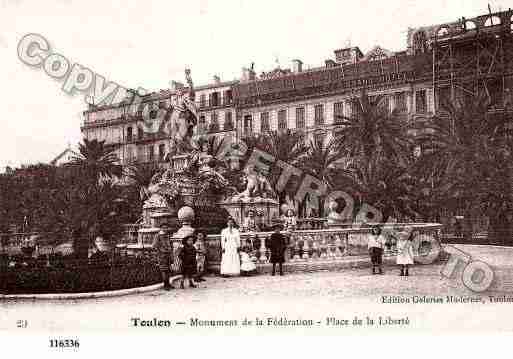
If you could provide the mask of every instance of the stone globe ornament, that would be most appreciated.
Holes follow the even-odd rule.
[[[189,236],[194,235],[195,231],[191,226],[192,222],[194,221],[195,215],[194,210],[188,206],[184,206],[179,209],[177,214],[178,220],[183,224],[173,236],[173,239],[180,240]]]
[[[179,209],[179,210],[177,214],[179,221],[183,224],[191,224],[195,217],[195,214],[194,209],[188,206],[184,206]]]

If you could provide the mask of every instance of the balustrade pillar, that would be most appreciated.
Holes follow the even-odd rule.
[[[302,251],[303,249],[302,259],[307,260],[309,259],[309,245],[308,241],[309,237],[307,236],[305,236],[305,238],[303,242],[303,246]]]
[[[296,235],[294,235],[293,238],[294,242],[293,257],[293,261],[297,261],[300,260],[300,254],[299,241],[299,237]]]
[[[320,259],[320,255],[319,251],[320,251],[319,245],[317,240],[318,238],[314,236],[313,238],[312,249],[312,254],[311,259],[316,260]]]
[[[335,242],[334,240],[335,246],[335,257],[338,258],[342,257],[343,255],[341,249],[340,249],[342,245],[342,240],[341,242],[340,234],[335,234]]]
[[[335,249],[334,247],[335,245],[333,237],[330,235],[327,236],[328,250],[328,257],[329,259],[333,259],[335,256]]]
[[[267,261],[266,250],[267,252],[266,243],[266,237],[261,237],[260,240],[259,261],[262,263],[266,263]]]
[[[345,256],[349,256],[350,254],[349,237],[349,233],[347,233],[345,234],[344,243],[345,243],[344,254]]]
[[[327,237],[321,236],[321,246],[320,244],[321,249],[320,258],[322,259],[326,259],[328,252],[328,246],[326,238]]]

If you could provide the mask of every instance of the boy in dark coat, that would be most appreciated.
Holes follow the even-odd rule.
[[[271,256],[270,260],[273,265],[272,274],[274,277],[276,270],[276,264],[279,263],[279,269],[280,275],[283,275],[283,270],[284,254],[287,246],[286,239],[284,235],[280,233],[281,227],[279,224],[274,227],[274,231],[270,237],[269,249],[270,247]]]
[[[182,271],[181,288],[184,289],[184,282],[185,278],[189,278],[189,286],[194,288],[196,286],[193,281],[193,279],[197,272],[196,248],[194,246],[194,239],[191,235],[183,239],[183,247],[180,253],[180,258],[182,261]]]
[[[153,244],[153,248],[156,252],[159,267],[164,286],[163,285],[164,290],[169,290],[173,288],[169,281],[170,277],[170,268],[173,261],[173,251],[168,232],[168,226],[164,224],[161,230],[154,240]]]

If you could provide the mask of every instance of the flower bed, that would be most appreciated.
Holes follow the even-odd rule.
[[[160,275],[157,264],[150,258],[112,258],[106,257],[102,260],[84,262],[64,258],[57,262],[53,262],[37,260],[18,262],[15,266],[3,265],[0,269],[0,293],[5,294],[33,294],[68,293],[82,293],[135,288],[160,283]]]

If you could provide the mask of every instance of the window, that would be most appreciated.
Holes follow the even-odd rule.
[[[204,133],[204,132],[206,129],[206,120],[205,115],[201,115],[199,116],[198,125],[198,129],[199,133]]]
[[[350,101],[351,115],[351,117],[355,119],[360,119],[361,115],[361,107],[360,102],[358,98],[355,98]]]
[[[343,115],[344,117],[343,108],[343,102],[336,102],[335,104],[334,102],[333,113],[333,118],[335,123],[343,121]]]
[[[138,140],[142,140],[144,136],[144,133],[142,128],[138,127]]]
[[[284,109],[278,111],[278,130],[283,130],[287,129],[287,111]]]
[[[416,112],[419,113],[424,113],[427,111],[426,94],[426,90],[419,90],[415,92],[416,100]]]
[[[227,90],[225,91],[224,92],[224,104],[226,105],[231,104],[232,100],[232,90]]]
[[[219,131],[219,127],[218,114],[215,112],[214,111],[211,115],[211,120],[209,128],[209,132],[215,132]]]
[[[148,161],[153,161],[154,159],[154,147],[155,146],[151,145],[149,146],[148,147]]]
[[[451,99],[451,89],[448,87],[444,87],[439,89],[438,94],[438,108],[443,110],[445,106],[446,106],[450,103]]]
[[[133,140],[132,136],[133,138],[133,131],[132,127],[128,127],[126,131],[126,138],[127,142],[131,142]]]
[[[205,94],[201,94],[200,97],[200,106],[201,108],[206,107],[206,98]]]
[[[227,111],[225,112],[224,129],[225,131],[232,130],[233,130],[234,125],[233,127],[232,113],[231,111]]]
[[[296,109],[296,128],[301,129],[305,128],[305,108],[303,107],[299,107],[297,108]]]
[[[496,80],[488,80],[486,84],[486,85],[488,92],[491,106],[498,108],[502,107],[502,87],[500,82]]]
[[[210,101],[210,106],[215,107],[220,105],[219,97],[219,93],[218,92],[214,92],[210,94],[209,103]]]
[[[244,133],[247,137],[248,136],[252,135],[253,130],[252,125],[252,115],[245,115],[244,118]]]
[[[263,133],[268,132],[270,129],[269,116],[269,112],[262,112],[260,115],[260,132]]]
[[[395,111],[399,113],[403,113],[407,112],[407,108],[406,93],[404,92],[399,92],[394,95],[395,107]]]
[[[137,159],[135,154],[134,153],[133,149],[129,148],[127,150],[127,157],[126,162],[130,164],[130,163],[134,163],[136,160]]]
[[[165,144],[160,144],[158,148],[159,161],[163,161],[165,156]]]
[[[316,126],[319,126],[324,124],[324,108],[323,104],[319,104],[314,106],[314,122]]]

